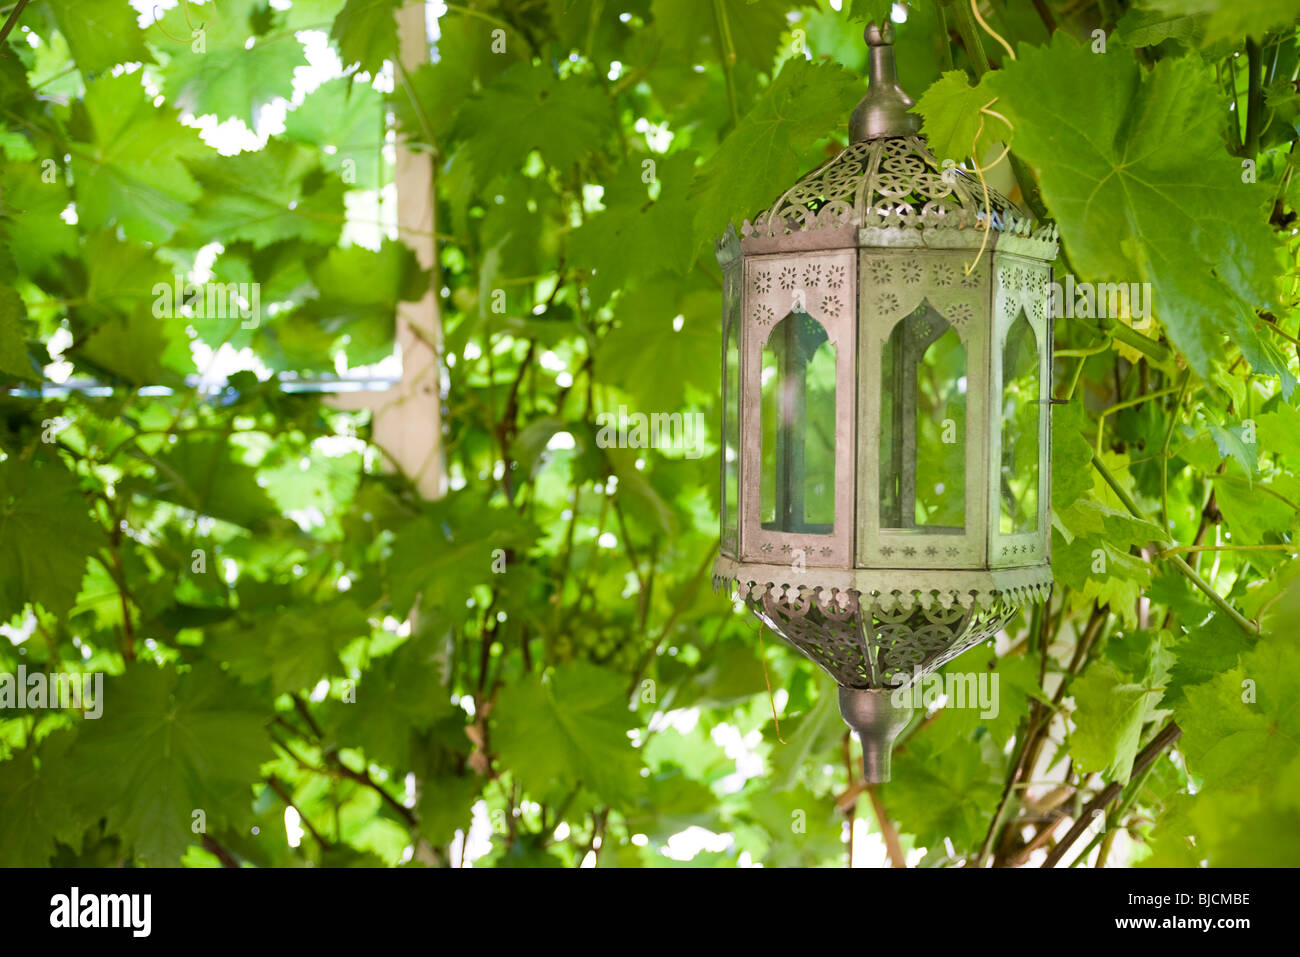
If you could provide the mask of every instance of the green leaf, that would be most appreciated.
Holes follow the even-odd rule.
[[[1009,130],[1003,121],[994,116],[980,113],[995,98],[986,88],[971,86],[964,71],[956,70],[943,73],[941,79],[930,86],[912,109],[924,117],[922,131],[932,152],[940,159],[949,158],[961,162],[971,157],[982,157],[990,144],[1008,139]]]
[[[801,154],[817,141],[841,129],[846,115],[862,93],[859,81],[836,63],[812,63],[797,57],[785,62],[779,75],[701,169],[693,195],[699,207],[695,219],[697,237],[708,240],[722,233],[729,222],[758,213],[806,171]]]
[[[687,384],[706,395],[716,392],[719,381],[718,306],[716,294],[697,290],[675,300],[676,290],[670,283],[656,283],[639,295],[622,299],[616,313],[620,325],[604,339],[596,354],[596,370],[600,381],[621,387],[640,404],[633,411],[648,412],[673,412],[684,407]],[[645,375],[646,369],[674,369],[673,376]]]
[[[229,672],[250,685],[270,679],[272,693],[277,695],[312,688],[322,677],[342,675],[343,670],[338,654],[348,642],[370,635],[370,627],[365,614],[355,602],[345,598],[327,604],[286,609],[257,620],[254,627],[244,621],[236,621],[213,631],[210,647],[212,653],[227,663]]]
[[[1281,497],[1266,483],[1252,483],[1234,476],[1218,475],[1214,484],[1216,501],[1234,534],[1232,543],[1245,545],[1266,543],[1270,536],[1281,535],[1291,530],[1297,523],[1297,511],[1288,501],[1286,496]]]
[[[1240,41],[1249,36],[1261,39],[1265,33],[1279,27],[1292,26],[1300,15],[1300,2],[1296,0],[1142,0],[1142,6],[1170,17],[1191,16],[1205,17],[1205,31],[1203,42],[1207,46],[1223,40]]]
[[[480,187],[502,175],[520,170],[528,153],[536,149],[553,168],[565,170],[603,145],[611,117],[611,105],[596,84],[586,77],[574,76],[561,80],[546,66],[517,63],[495,80],[478,96],[463,103],[455,120],[455,135],[463,141],[456,155],[470,164],[474,185]]]
[[[1230,790],[1256,784],[1267,786],[1300,754],[1300,714],[1296,709],[1300,652],[1290,640],[1266,636],[1251,651],[1241,656],[1239,667],[1222,672],[1205,684],[1185,688],[1185,702],[1175,715],[1185,733],[1179,746],[1187,758],[1189,771],[1201,778],[1205,789]]]
[[[107,817],[109,827],[119,831],[141,859],[154,866],[176,866],[189,844],[198,842],[194,811],[203,811],[208,832],[246,818],[251,808],[252,784],[260,780],[259,765],[273,757],[266,725],[266,706],[222,673],[216,664],[203,664],[184,674],[146,664],[135,664],[120,677],[107,679],[104,686],[104,715],[98,720],[85,722],[68,759],[78,768],[79,799],[88,811]]]
[[[1133,57],[1096,54],[1059,32],[1048,47],[1021,46],[1019,58],[984,78],[1014,126],[1014,150],[1037,170],[1042,194],[1058,223],[1073,266],[1091,280],[1150,281],[1155,313],[1196,372],[1208,378],[1212,359],[1221,355],[1224,334],[1240,344],[1258,370],[1291,378],[1271,345],[1259,342],[1252,308],[1270,302],[1275,278],[1274,243],[1264,208],[1268,192],[1243,183],[1241,165],[1225,153],[1218,97],[1211,75],[1199,58],[1165,59],[1146,72]]]
[[[543,793],[555,783],[568,788],[580,783],[604,801],[619,803],[632,800],[643,785],[638,773],[642,763],[626,734],[637,722],[627,706],[626,677],[582,662],[573,662],[553,669],[547,677],[521,681],[503,689],[493,714],[492,742],[502,767],[513,772],[531,793]]]
[[[185,437],[153,460],[157,470],[157,480],[150,494],[166,501],[170,501],[196,512],[249,528],[279,514],[264,490],[259,486],[254,468],[234,460],[228,443],[215,436],[195,435]]]
[[[725,32],[737,60],[764,72],[771,69],[781,35],[787,28],[785,5],[769,0],[711,0],[707,3],[696,0],[653,0],[651,10],[655,27],[665,38],[665,50],[680,61],[688,63],[716,62],[721,55],[719,39],[719,15],[725,20]]]
[[[401,0],[348,0],[336,17],[330,32],[330,38],[337,43],[344,67],[359,63],[359,70],[375,75],[379,73],[385,59],[395,60],[397,56],[397,28],[395,16]]]
[[[26,308],[18,292],[11,287],[0,285],[0,374],[32,380],[39,377],[27,353],[26,340],[22,322],[26,317]]]
[[[315,150],[275,139],[263,150],[190,162],[189,168],[204,191],[187,226],[198,242],[245,240],[260,248],[289,238],[331,245],[338,241],[342,224],[344,183],[324,174]]]
[[[451,704],[450,692],[442,679],[435,643],[417,637],[407,641],[393,652],[372,662],[355,690],[355,700],[335,704],[337,719],[335,730],[344,745],[361,747],[369,760],[397,768],[410,767],[412,742],[417,732],[425,731],[437,722],[449,721],[461,731],[460,738],[468,748],[469,740],[463,736],[464,714]],[[422,812],[422,825],[427,823]]]
[[[977,742],[968,738],[940,746],[929,734],[918,734],[909,739],[907,748],[894,757],[887,799],[890,812],[905,831],[915,835],[920,845],[941,845],[946,837],[960,849],[975,848],[984,836],[991,815],[1000,795],[1001,785],[996,768],[986,761]]]
[[[594,272],[588,285],[597,302],[603,302],[632,280],[653,276],[658,272],[686,273],[694,263],[695,248],[686,238],[691,235],[694,208],[689,198],[696,154],[688,150],[657,159],[634,160],[624,165],[604,190],[602,201],[605,211],[591,218],[574,234],[571,249],[575,264]],[[660,186],[657,199],[650,198],[646,177]]]
[[[134,384],[150,385],[159,383],[163,377],[161,359],[168,345],[165,323],[171,321],[179,323],[184,320],[160,320],[153,317],[146,308],[137,308],[128,315],[115,317],[103,322],[90,332],[79,350],[79,355],[103,370]]]
[[[30,462],[21,462],[11,455],[0,463],[0,622],[9,620],[29,602],[38,603],[53,615],[62,615],[73,606],[88,559],[105,541],[103,534],[88,515],[88,503],[81,493],[77,480],[57,462],[40,456]]]
[[[1206,620],[1189,628],[1188,634],[1175,645],[1177,660],[1172,670],[1164,700],[1168,705],[1176,707],[1181,700],[1187,687],[1205,683],[1236,667],[1240,655],[1254,646],[1256,639],[1221,613],[1217,612]]]
[[[49,736],[36,748],[18,752],[0,765],[0,867],[47,867],[55,851],[56,841],[76,847],[80,846],[84,823],[75,806],[74,798],[64,777],[67,770],[66,753],[74,738],[72,732],[60,731]]]
[[[376,188],[380,185],[382,144],[383,102],[381,95],[370,85],[352,82],[347,76],[324,82],[285,118],[285,138],[319,148],[323,151],[322,162],[330,169],[339,171],[344,182],[357,188]]]
[[[144,35],[138,24],[137,12],[127,0],[58,0],[46,4],[66,41],[78,68],[84,73],[99,73],[121,63],[154,61],[144,43]]]
[[[1078,767],[1085,772],[1100,772],[1110,781],[1127,782],[1140,744],[1143,725],[1160,699],[1163,689],[1152,682],[1164,679],[1161,675],[1140,682],[1123,673],[1110,661],[1100,660],[1092,663],[1082,676],[1071,682],[1070,691],[1075,701],[1074,729],[1070,733],[1069,750]]]
[[[191,204],[200,194],[200,189],[182,161],[211,153],[194,130],[182,126],[169,110],[154,106],[142,86],[139,73],[102,78],[87,84],[85,107],[94,139],[72,153],[78,216],[83,228],[120,226],[127,238],[157,244],[170,239],[190,212]]]
[[[511,510],[484,507],[463,495],[450,497],[430,507],[425,515],[405,523],[394,541],[389,567],[391,593],[395,607],[403,615],[409,611],[418,596],[422,596],[422,608],[462,604],[474,585],[492,580],[497,570],[504,571],[507,549],[527,549],[537,532]]]
[[[1081,402],[1072,402],[1065,405],[1052,405],[1051,498],[1053,509],[1058,512],[1067,508],[1092,488],[1094,480],[1091,464],[1092,448],[1083,433],[1087,430],[1087,419]]]
[[[248,18],[259,10],[256,0],[239,0],[232,4],[228,2],[202,13],[202,50],[195,51],[187,18],[196,16],[182,4],[169,11],[162,21],[167,33],[185,40],[179,44],[164,35],[159,40],[160,47],[170,55],[163,73],[167,95],[178,106],[197,115],[214,114],[223,120],[234,116],[254,130],[261,106],[277,98],[291,98],[294,68],[308,65],[301,46],[291,31],[279,29],[269,36],[256,36]]]

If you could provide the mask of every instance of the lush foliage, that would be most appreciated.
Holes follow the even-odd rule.
[[[1151,284],[1153,316],[1058,321],[1054,458],[1053,600],[950,667],[1000,674],[1000,714],[938,709],[904,733],[889,784],[865,794],[830,682],[711,590],[708,570],[717,545],[720,278],[710,241],[842,145],[846,117],[863,90],[861,24],[891,5],[727,0],[467,0],[444,9],[429,64],[394,71],[397,0],[225,0],[171,7],[157,24],[122,0],[69,0],[28,5],[0,50],[0,615],[0,669],[106,672],[103,717],[56,710],[0,710],[0,864],[415,864],[660,866],[835,865],[865,846],[928,864],[1035,862],[1080,819],[1105,823],[1071,845],[1067,860],[1091,842],[1104,860],[1221,864],[1300,863],[1300,604],[1290,560],[1300,494],[1294,154],[1300,105],[1294,1],[982,2],[985,32],[964,3],[911,0],[897,29],[902,84],[916,95],[936,152],[959,161],[990,160],[1009,142],[1014,195],[1062,228],[1062,276]],[[424,502],[370,442],[369,414],[342,411],[293,384],[380,362],[392,353],[394,310],[432,286],[441,293],[447,497]],[[436,157],[438,258],[430,275],[392,231],[393,134]],[[597,415],[623,407],[642,412],[703,412],[714,437],[704,456],[599,447]],[[174,278],[259,285],[263,321],[156,315],[154,287]],[[347,72],[303,93],[294,74],[329,47]],[[103,389],[50,390],[70,374]],[[217,122],[243,150],[215,149]],[[220,357],[227,380],[201,379]]]

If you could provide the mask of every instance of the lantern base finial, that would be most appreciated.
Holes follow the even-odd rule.
[[[914,709],[908,706],[897,706],[892,699],[892,689],[860,689],[839,687],[839,705],[844,720],[858,735],[862,746],[864,779],[869,784],[884,783],[890,781],[891,755],[895,740],[911,719]]]

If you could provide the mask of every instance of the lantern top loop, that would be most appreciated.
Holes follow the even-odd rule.
[[[864,35],[869,51],[868,61],[869,89],[851,115],[849,126],[850,142],[855,143],[882,138],[914,135],[919,131],[918,117],[910,111],[915,104],[913,99],[899,87],[893,46],[894,30],[886,20],[881,27],[869,22]]]

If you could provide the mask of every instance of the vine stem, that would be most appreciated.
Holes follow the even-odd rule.
[[[1183,559],[1178,554],[1166,555],[1157,549],[1156,555],[1167,560],[1186,578],[1244,631],[1253,636],[1258,636],[1260,632],[1259,626],[1247,619],[1221,596]],[[1118,482],[1114,476],[1101,460],[1099,455],[1094,452],[1092,459],[1092,464],[1134,517],[1149,523],[1151,521],[1138,506],[1131,496]]]
[[[722,0],[713,0],[714,16],[718,34],[717,40],[728,100],[732,130],[738,125],[739,119],[738,104],[733,72],[736,55],[732,38],[729,20]]]
[[[1067,851],[1091,825],[1094,812],[1102,810],[1115,800],[1123,790],[1123,785],[1112,781],[1084,808],[1067,834],[1048,854],[1042,866],[1046,869],[1054,868],[1062,859]],[[1135,758],[1132,773],[1141,776],[1167,748],[1171,747],[1182,735],[1182,729],[1174,722],[1170,722]]]

